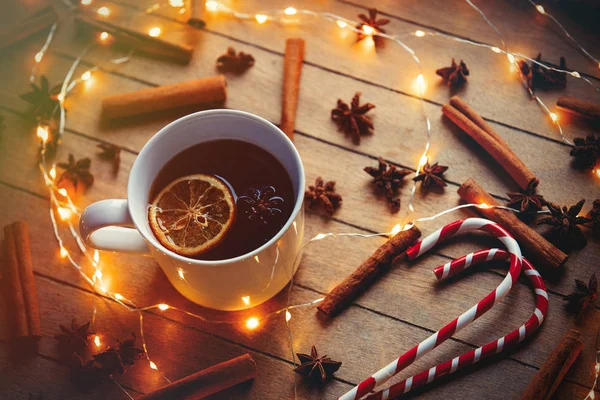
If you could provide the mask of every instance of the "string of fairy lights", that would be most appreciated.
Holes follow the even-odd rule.
[[[308,240],[298,251],[289,273],[291,281],[289,286],[286,307],[273,311],[261,316],[253,316],[244,320],[234,321],[209,319],[195,313],[163,303],[139,307],[131,300],[119,293],[109,290],[103,275],[100,254],[97,250],[87,248],[72,222],[73,217],[81,214],[66,189],[59,187],[56,181],[56,164],[47,169],[46,150],[52,135],[50,126],[39,123],[35,132],[40,142],[40,160],[39,165],[50,200],[49,214],[54,236],[58,244],[59,256],[69,262],[96,293],[114,301],[129,311],[138,314],[141,340],[144,355],[151,369],[158,371],[158,367],[149,354],[143,327],[144,312],[159,311],[177,311],[206,323],[244,326],[250,330],[258,328],[262,321],[283,314],[288,331],[293,363],[296,363],[292,332],[289,323],[292,317],[291,310],[310,307],[321,302],[323,298],[300,304],[290,304],[293,281],[293,266],[307,246],[314,242],[328,238],[351,237],[387,237],[409,228],[415,223],[434,220],[446,214],[465,208],[500,208],[516,212],[520,211],[504,206],[490,206],[486,204],[464,204],[440,212],[432,216],[417,218],[406,224],[397,224],[388,232],[368,234],[356,233],[320,233]],[[423,102],[426,84],[421,63],[415,51],[403,42],[399,35],[385,34],[368,25],[359,26],[358,22],[331,13],[302,10],[290,7],[280,10],[263,11],[256,13],[240,13],[216,1],[205,1],[205,9],[212,13],[224,13],[241,20],[253,20],[260,25],[268,22],[289,23],[299,23],[299,16],[310,16],[334,23],[341,29],[345,29],[368,36],[380,36],[396,43],[408,54],[416,64],[419,72],[415,80],[426,128],[426,143],[416,169],[418,175],[429,160],[429,152],[431,145],[431,124]],[[470,1],[466,0],[498,34],[504,49],[440,32],[417,30],[408,34],[417,37],[440,37],[488,49],[497,54],[502,54],[506,56],[513,70],[519,71],[522,81],[524,78],[516,64],[518,60],[525,60],[536,64],[543,68],[567,74],[574,78],[581,79],[596,89],[600,90],[591,80],[574,70],[568,71],[549,66],[521,54],[510,52],[500,32],[479,8]],[[66,125],[64,102],[71,91],[80,83],[89,81],[100,68],[96,64],[77,78],[73,77],[83,58],[97,45],[93,43],[84,48],[71,65],[64,79],[58,97],[59,126],[56,135],[59,143]],[[92,265],[93,273],[88,275],[81,264],[75,260],[61,235],[59,221],[65,224],[77,246],[77,251]],[[51,27],[42,48],[34,55],[35,62],[29,79],[35,82],[36,68],[43,60],[55,36],[60,20]],[[546,12],[542,6],[528,0],[542,14],[553,20],[570,40],[593,62],[600,66],[597,60],[578,43],[555,18]],[[565,136],[556,116],[528,87],[529,93],[556,126],[562,140],[568,144],[572,144]],[[185,13],[184,0],[169,0],[167,4],[156,4],[143,11],[153,13],[165,7],[179,8],[181,15]],[[111,13],[110,7],[102,6],[92,10],[102,17],[109,17]],[[99,43],[110,43],[113,35],[102,31],[97,37]],[[156,25],[148,30],[148,36],[157,37],[164,32]],[[413,200],[416,189],[416,182],[411,189],[409,204],[409,213],[414,211]],[[99,351],[102,345],[101,337],[97,332],[93,337],[93,343]],[[113,64],[121,64],[129,61],[132,51],[126,57],[110,60]],[[596,380],[588,398],[592,399],[600,367],[598,362],[596,367]],[[95,301],[94,297],[92,324],[94,328],[97,311]],[[91,6],[94,0],[79,0],[82,6]],[[241,299],[247,305],[252,304],[249,295]],[[179,277],[185,281],[185,271],[179,270]],[[129,394],[118,382],[113,381],[131,398]],[[163,374],[165,381],[171,381]]]

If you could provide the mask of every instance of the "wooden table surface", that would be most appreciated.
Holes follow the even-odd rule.
[[[104,63],[91,81],[77,88],[67,99],[67,127],[57,159],[91,157],[95,183],[76,201],[81,208],[100,199],[125,197],[129,170],[138,151],[156,131],[185,112],[162,113],[119,123],[108,123],[99,117],[102,96],[214,75],[216,58],[229,46],[254,55],[257,64],[241,76],[228,75],[228,108],[249,111],[278,124],[285,37],[303,37],[307,43],[294,142],[305,163],[307,183],[319,176],[336,181],[344,206],[332,217],[311,211],[306,213],[306,239],[320,232],[386,232],[406,214],[410,183],[401,188],[403,209],[392,216],[385,200],[373,188],[363,166],[375,166],[378,155],[402,167],[415,168],[424,147],[426,130],[413,84],[418,71],[406,53],[392,43],[376,51],[367,43],[354,44],[355,34],[320,21],[306,26],[246,23],[223,16],[208,16],[206,29],[195,32],[175,20],[176,10],[159,10],[167,16],[142,16],[134,11],[153,5],[155,0],[125,0],[109,4],[115,15],[146,31],[149,26],[161,25],[167,39],[188,41],[196,46],[191,64],[184,66],[135,54],[131,62],[118,66]],[[315,307],[296,310],[290,322],[296,351],[309,352],[312,345],[343,364],[333,380],[322,386],[309,384],[294,373],[285,323],[281,317],[263,321],[258,329],[207,324],[173,311],[146,313],[144,326],[150,354],[162,373],[173,380],[247,352],[258,362],[258,378],[214,396],[220,399],[293,399],[295,378],[298,398],[336,398],[471,306],[499,283],[506,269],[501,265],[481,268],[447,284],[435,284],[430,269],[471,251],[496,245],[489,237],[469,236],[445,246],[414,263],[399,263],[333,321],[318,317]],[[7,339],[6,314],[10,305],[0,299],[0,399],[26,399],[29,393],[44,393],[44,399],[126,398],[117,385],[107,384],[87,395],[79,394],[68,381],[68,369],[59,363],[54,334],[73,317],[82,322],[90,320],[95,298],[98,330],[107,342],[140,330],[137,315],[94,293],[73,268],[60,258],[48,215],[49,201],[37,164],[37,143],[33,123],[22,115],[27,105],[17,97],[28,90],[28,74],[46,34],[37,35],[1,53],[0,112],[6,119],[0,142],[0,224],[25,219],[29,224],[43,335],[38,354],[18,364],[11,361],[11,346]],[[570,168],[569,147],[561,142],[550,120],[526,94],[505,58],[483,49],[440,38],[406,38],[422,61],[427,85],[424,107],[432,122],[432,159],[450,167],[445,176],[449,185],[442,191],[416,192],[414,217],[431,215],[460,203],[455,189],[471,176],[502,202],[518,187],[481,148],[442,116],[441,107],[453,93],[435,76],[435,69],[449,65],[451,57],[465,60],[471,72],[468,83],[458,93],[481,113],[541,180],[540,192],[555,203],[572,204],[585,197],[585,213],[600,194],[600,179],[589,172]],[[539,333],[515,350],[427,387],[417,397],[456,399],[472,398],[503,399],[518,397],[567,329],[575,326],[583,333],[585,348],[559,388],[556,398],[583,398],[593,383],[594,341],[600,322],[600,312],[594,304],[579,322],[564,310],[562,296],[574,290],[574,279],[587,280],[600,264],[600,242],[592,240],[584,250],[574,252],[559,276],[548,280],[550,311]],[[600,72],[560,35],[554,25],[524,1],[477,2],[503,33],[510,50],[532,56],[541,51],[544,59],[556,63],[563,54],[569,66],[591,76],[597,85]],[[223,315],[192,304],[174,290],[154,260],[102,252],[102,266],[109,288],[144,306],[165,302],[203,315],[240,320],[285,306],[284,293],[253,310]],[[379,0],[376,4],[392,22],[385,28],[392,33],[409,33],[417,29],[435,29],[489,44],[500,45],[497,36],[464,1]],[[292,290],[292,304],[321,298],[384,240],[346,238],[316,242],[306,250]],[[519,283],[501,304],[396,377],[395,381],[479,346],[513,330],[528,318],[534,308],[532,292],[524,281]],[[375,133],[356,145],[337,130],[329,115],[338,98],[348,101],[357,90],[372,104]],[[86,45],[66,19],[39,70],[55,84],[61,81],[74,59]],[[118,381],[136,398],[165,384],[164,378],[141,360]],[[312,0],[294,6],[335,13],[354,20],[370,6],[357,1]],[[580,80],[569,79],[566,90],[538,92],[552,110],[559,95],[571,95],[600,102],[600,94]],[[109,164],[96,157],[98,143],[114,143],[122,148],[121,170],[114,177]],[[100,46],[90,51],[75,76],[93,65],[126,53]],[[230,1],[230,6],[251,12],[291,5],[279,0]],[[558,18],[598,57],[598,38],[589,35],[557,11]],[[559,112],[567,137],[584,136],[593,130],[590,126]],[[468,213],[457,212],[418,226],[426,234]]]

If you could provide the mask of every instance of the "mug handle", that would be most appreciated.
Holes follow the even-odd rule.
[[[80,218],[79,225],[80,231],[85,244],[95,249],[119,252],[139,254],[149,254],[149,249],[148,245],[144,239],[134,226],[131,216],[129,212],[127,200],[123,199],[110,199],[96,202],[87,207],[82,213]]]

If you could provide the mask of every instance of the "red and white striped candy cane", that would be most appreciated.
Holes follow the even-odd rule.
[[[482,230],[490,233],[497,237],[506,247],[510,255],[510,266],[508,274],[498,287],[491,292],[483,299],[457,318],[380,370],[340,397],[339,400],[354,400],[361,399],[376,387],[386,382],[393,376],[436,347],[486,312],[496,303],[504,298],[520,275],[522,266],[522,257],[519,245],[513,237],[502,227],[490,220],[479,218],[470,218],[454,222],[433,233],[408,249],[407,254],[410,260],[415,259],[439,243],[457,234],[473,230]]]
[[[427,384],[441,377],[455,372],[477,362],[515,346],[533,333],[542,324],[548,309],[548,297],[545,285],[541,277],[537,271],[527,259],[523,258],[523,272],[529,278],[536,296],[536,309],[529,319],[520,327],[506,335],[481,347],[433,367],[368,397],[367,400],[386,400],[390,398],[395,398]],[[433,270],[438,280],[442,280],[478,263],[493,260],[507,260],[511,257],[509,252],[499,249],[488,249],[474,252],[448,263]]]

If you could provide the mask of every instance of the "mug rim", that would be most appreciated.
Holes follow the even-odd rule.
[[[303,206],[305,182],[304,166],[297,150],[288,136],[278,127],[271,122],[259,116],[245,111],[226,109],[214,109],[201,111],[190,114],[171,122],[162,128],[149,139],[138,154],[131,168],[127,188],[127,207],[137,231],[152,247],[177,260],[199,266],[212,266],[232,264],[255,256],[278,241],[290,228],[297,217]],[[146,153],[153,143],[159,140],[177,126],[193,119],[221,115],[228,117],[234,115],[240,116],[254,120],[279,135],[294,158],[294,162],[299,168],[299,175],[298,191],[295,198],[295,204],[291,214],[284,226],[267,242],[250,252],[231,258],[220,260],[199,260],[182,256],[166,248],[158,241],[154,235],[150,237],[145,230],[141,229],[131,208],[132,202],[128,200],[135,195],[131,182],[136,172],[140,157],[146,157]]]

